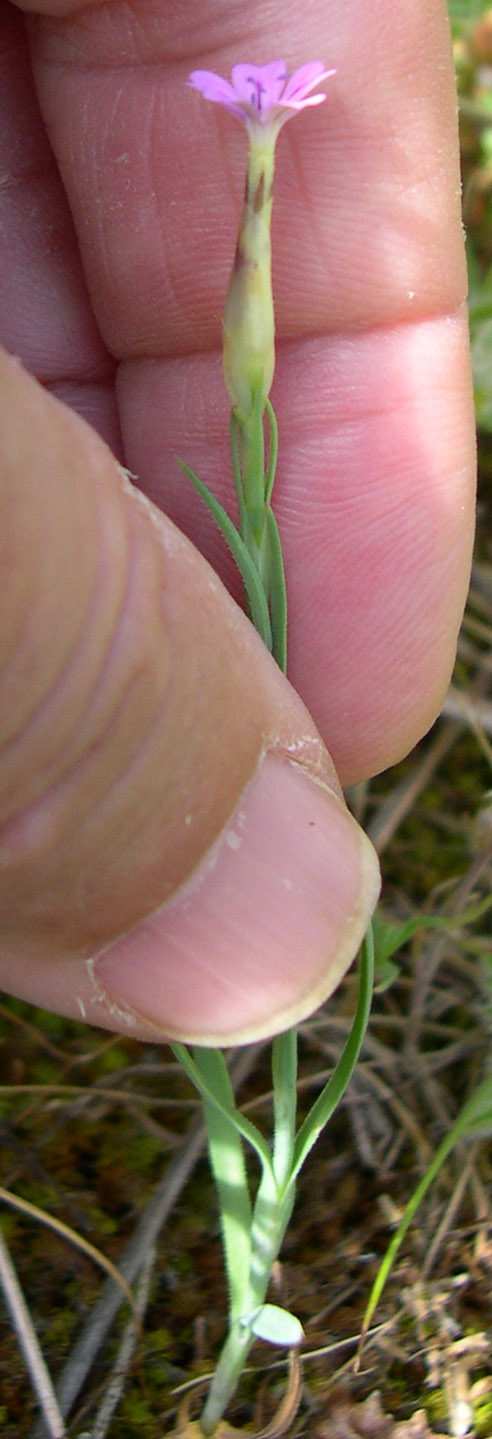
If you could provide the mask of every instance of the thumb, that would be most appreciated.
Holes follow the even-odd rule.
[[[377,896],[379,870],[372,848],[343,804],[330,760],[307,712],[209,566],[165,517],[135,490],[104,444],[81,419],[43,391],[15,362],[2,353],[0,367],[4,421],[0,438],[0,565],[4,575],[0,625],[0,668],[3,698],[0,719],[0,983],[13,994],[56,1011],[143,1038],[179,1037],[206,1043],[243,1041],[281,1029],[312,1010],[333,990],[357,951]]]

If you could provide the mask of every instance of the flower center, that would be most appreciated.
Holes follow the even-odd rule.
[[[248,82],[251,86],[251,98],[250,102],[257,111],[259,115],[262,115],[263,109],[262,95],[265,93],[266,87],[262,84],[260,80],[252,76],[248,76]]]

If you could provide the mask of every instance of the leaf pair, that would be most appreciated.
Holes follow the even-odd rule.
[[[284,674],[287,666],[287,597],[282,547],[276,519],[271,504],[278,452],[278,434],[276,418],[269,399],[254,410],[247,432],[231,412],[230,435],[234,481],[239,510],[240,530],[236,527],[221,503],[188,465],[181,460],[182,468],[212,516],[234,559],[242,579],[251,621]],[[268,461],[265,469],[263,422],[265,412],[269,427]]]

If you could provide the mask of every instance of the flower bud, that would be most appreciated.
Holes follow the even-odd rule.
[[[225,383],[231,405],[241,423],[246,422],[256,404],[266,400],[272,383],[275,359],[274,346],[274,315],[271,276],[271,247],[270,230],[275,137],[266,134],[258,144],[251,134],[244,207],[223,319],[223,367]]]

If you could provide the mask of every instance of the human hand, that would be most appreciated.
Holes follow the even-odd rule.
[[[474,452],[452,74],[444,4],[354,1],[289,7],[284,17],[265,4],[244,6],[156,0],[85,5],[78,0],[0,0],[3,341],[45,388],[5,355],[1,363],[0,499],[4,593],[0,623],[2,686],[0,785],[0,983],[29,1001],[143,1038],[170,1035],[225,1043],[271,1031],[309,1011],[332,990],[356,950],[376,898],[377,869],[371,848],[341,803],[332,767],[306,703],[345,783],[375,772],[408,751],[437,714],[450,673],[467,584],[472,540]],[[227,505],[231,490],[226,449],[227,410],[218,361],[221,310],[233,252],[245,165],[245,137],[227,116],[202,102],[184,83],[190,69],[205,66],[227,75],[238,58],[262,63],[282,54],[290,68],[316,56],[338,71],[324,106],[289,125],[279,141],[274,217],[274,285],[279,345],[274,393],[282,446],[275,496],[289,586],[289,674],[301,703],[199,552],[208,558],[233,590],[236,582],[227,556],[175,460],[183,456]],[[98,437],[73,411],[84,414],[138,479],[140,497]],[[32,89],[28,45],[43,119]]]

